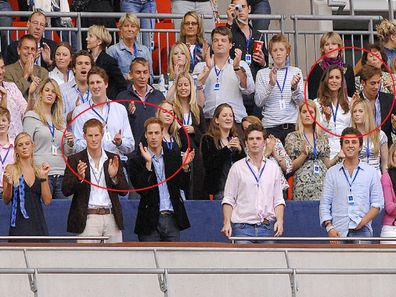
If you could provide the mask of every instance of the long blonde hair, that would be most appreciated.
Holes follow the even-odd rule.
[[[197,125],[199,125],[201,120],[200,117],[200,112],[196,97],[196,90],[193,79],[189,73],[183,73],[179,74],[174,83],[176,85],[176,89],[181,78],[187,78],[190,84],[190,92],[189,101],[190,110],[194,116],[197,122]],[[184,99],[179,98],[179,97],[176,90],[175,96],[173,101],[174,112],[177,117],[181,122],[183,118],[182,105],[181,99],[182,100]]]
[[[43,124],[49,124],[42,112],[43,109],[42,94],[47,83],[51,83],[55,89],[56,97],[55,101],[51,108],[51,118],[52,122],[56,128],[58,130],[62,131],[65,126],[65,121],[63,115],[64,110],[64,106],[60,90],[58,85],[56,81],[48,77],[42,84],[38,92],[37,100],[34,106],[34,110],[38,115],[40,119]]]
[[[307,103],[310,108],[314,109],[315,115],[315,120],[313,124],[313,129],[317,137],[319,137],[322,133],[323,135],[322,130],[319,125],[316,124],[321,122],[320,121],[320,117],[318,108],[314,101],[310,99],[307,99]],[[304,127],[302,121],[301,114],[302,108],[306,105],[305,101],[300,103],[299,108],[298,116],[296,124],[296,131],[298,131],[302,136],[304,133]]]
[[[320,40],[320,54],[323,55],[325,54],[324,47],[324,46],[329,39],[331,39],[336,43],[338,44],[339,48],[341,48],[344,46],[343,43],[341,36],[336,32],[335,32],[331,31],[333,32],[328,32],[323,34]],[[342,59],[343,57],[343,50],[340,50],[339,53],[341,57]]]
[[[178,124],[176,120],[174,118],[173,121],[171,125],[169,126],[168,131],[169,135],[171,135],[174,140],[177,144],[180,149],[181,145],[181,140],[178,133]],[[163,100],[157,105],[161,107],[165,104],[167,104],[171,105],[173,110],[174,110],[174,104],[166,100]],[[164,112],[162,110],[158,108],[156,112],[156,118],[159,118],[160,112]]]
[[[186,45],[182,42],[179,41],[173,45],[170,52],[168,69],[169,73],[169,77],[172,81],[176,79],[175,74],[176,76],[175,70],[175,66],[176,66],[173,61],[174,51],[175,53],[176,48],[177,48],[181,49],[184,54],[186,58],[186,63],[182,72],[185,73],[189,73],[190,69],[190,65],[191,61],[190,57],[190,53]]]
[[[18,144],[22,138],[27,137],[30,141],[32,145],[32,152],[30,158],[31,162],[30,162],[34,170],[36,176],[42,177],[41,176],[40,171],[38,166],[35,165],[33,153],[34,149],[33,147],[34,145],[31,137],[28,133],[24,132],[20,132],[16,137],[14,143],[14,162],[11,166],[13,167],[13,174],[12,179],[15,186],[19,186],[19,180],[23,173],[22,168],[21,158],[20,157],[17,151]]]
[[[368,100],[364,99],[360,99],[355,101],[354,101],[351,108],[352,126],[352,127],[357,128],[357,124],[355,122],[353,114],[354,109],[355,109],[358,104],[362,104],[364,112],[364,127],[365,131],[361,131],[363,135],[364,134],[370,131],[375,130],[372,132],[367,136],[373,144],[374,152],[374,156],[378,156],[380,149],[379,143],[380,141],[380,129],[378,129],[374,119],[373,112]]]

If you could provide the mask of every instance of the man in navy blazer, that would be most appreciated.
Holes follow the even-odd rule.
[[[186,151],[183,157],[183,162],[180,153],[176,150],[168,150],[162,147],[163,131],[163,124],[158,118],[150,118],[144,122],[145,136],[147,143],[147,147],[144,147],[142,143],[139,144],[140,154],[130,160],[129,169],[130,179],[134,187],[141,197],[135,227],[135,231],[140,241],[180,241],[180,231],[190,227],[190,225],[183,201],[180,194],[180,190],[188,185],[189,179],[189,165],[192,161],[194,157],[194,151]],[[169,180],[165,180],[172,176],[182,165],[182,170]]]

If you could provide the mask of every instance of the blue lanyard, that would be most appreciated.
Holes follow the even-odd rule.
[[[355,175],[352,181],[353,182],[350,182],[348,177],[345,171],[344,167],[342,167],[342,170],[344,174],[345,178],[347,181],[350,187],[349,190],[351,194],[352,190],[352,186],[359,172],[360,168],[361,167],[358,167]]]
[[[190,56],[192,65],[195,66],[195,59],[197,52],[197,43],[194,47],[193,52],[192,54],[190,50]]]
[[[168,150],[172,150],[173,146],[173,140],[172,136],[170,136],[170,140],[169,143],[165,137],[163,139],[167,146]]]
[[[246,52],[250,51],[249,50],[250,41],[252,36],[252,31],[249,27],[249,36],[250,37],[246,38]]]
[[[94,113],[107,125],[108,120],[110,111],[110,104],[108,103],[106,104],[108,108],[107,116],[106,120],[97,112],[93,106],[95,105],[90,104],[91,107]]]
[[[80,88],[77,88],[77,92],[78,92],[82,101],[82,103],[84,103],[88,101],[89,99],[90,94],[90,90],[88,89],[89,90],[85,93],[87,94],[85,98],[84,97],[82,93],[79,89]]]
[[[246,157],[245,161],[250,171],[254,177],[257,183],[257,186],[259,186],[259,182],[264,171],[266,164],[266,162],[265,162],[263,167],[259,173],[259,177],[258,175],[257,177],[254,171],[247,160],[247,159]]]
[[[317,147],[315,133],[314,131],[313,136],[313,140],[314,144],[313,146],[314,160],[318,159],[317,158]],[[304,132],[304,136],[307,143],[312,147],[312,146],[309,141],[308,138],[307,138],[305,133]]]
[[[47,123],[47,125],[51,134],[52,138],[52,142],[54,142],[55,134],[55,127],[53,123],[51,124],[53,125],[51,125]]]
[[[336,121],[339,105],[338,101],[337,104],[335,112],[334,112],[332,104],[331,107],[332,115],[334,123],[334,125],[336,125]]]
[[[217,68],[216,64],[214,68],[215,71],[217,82],[219,82],[219,77],[221,73],[222,70]]]
[[[281,88],[280,85],[277,79],[276,82],[276,83],[280,91],[282,96],[283,96],[283,92],[285,87],[285,82],[287,77],[288,71],[288,67],[286,67],[285,75],[284,76],[282,86]]]
[[[10,144],[5,155],[4,158],[1,158],[1,154],[0,157],[0,161],[3,166],[8,156],[11,146]]]
[[[191,112],[189,112],[188,115],[187,121],[185,121],[185,117],[183,115],[183,125],[189,125],[190,122]]]
[[[100,183],[104,169],[103,170],[103,166],[102,165],[102,169],[101,169],[99,174],[99,178],[98,179],[96,173],[95,175],[95,170],[92,166],[90,162],[89,165],[91,167],[92,171],[92,173],[96,181],[98,186],[100,186]]]
[[[366,149],[367,163],[369,162],[370,150],[370,145],[369,136],[367,136],[366,145]]]

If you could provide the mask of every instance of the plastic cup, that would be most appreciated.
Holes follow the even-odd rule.
[[[258,52],[259,49],[262,49],[263,44],[264,46],[264,41],[259,40],[255,40],[254,43],[254,53]]]

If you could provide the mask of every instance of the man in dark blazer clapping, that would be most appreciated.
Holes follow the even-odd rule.
[[[130,178],[133,185],[137,192],[141,197],[135,227],[135,231],[140,241],[180,241],[180,231],[190,227],[190,225],[183,201],[180,194],[180,189],[185,188],[189,181],[189,165],[192,161],[194,157],[194,151],[187,150],[182,159],[180,153],[175,150],[167,150],[162,148],[163,131],[163,123],[158,118],[148,118],[144,124],[145,134],[147,141],[147,147],[144,147],[142,143],[139,144],[140,154],[130,160],[129,169]],[[166,180],[174,174],[182,166],[181,171],[170,179]]]
[[[129,186],[125,178],[118,154],[117,155],[103,150],[102,145],[102,140],[104,133],[104,126],[98,119],[90,119],[84,123],[83,130],[85,139],[87,144],[87,148],[80,152],[69,157],[62,186],[62,192],[67,196],[74,195],[69,213],[67,231],[69,232],[76,233],[80,236],[109,236],[108,242],[122,242],[123,218],[121,206],[118,198],[118,194],[126,196],[127,192],[118,192],[113,190],[128,190]],[[81,241],[84,242],[98,242],[96,241]]]

